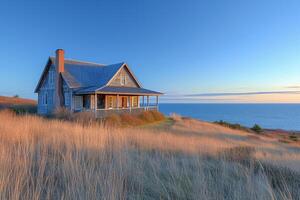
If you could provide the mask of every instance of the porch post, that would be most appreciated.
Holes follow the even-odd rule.
[[[143,95],[142,108],[143,107],[145,107],[145,103],[144,100],[145,102],[144,95]]]
[[[97,93],[95,93],[94,100],[94,109],[97,110]]]
[[[117,111],[119,108],[119,94],[117,94],[117,95],[116,99],[117,97],[116,101],[117,107]]]
[[[131,105],[132,107],[131,103],[132,105],[131,100],[131,96],[129,96],[129,109],[131,113]]]
[[[147,110],[149,110],[149,96],[147,96]]]
[[[94,105],[95,115],[97,118],[97,94],[95,91],[94,100]]]

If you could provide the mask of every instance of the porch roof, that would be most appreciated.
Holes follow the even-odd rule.
[[[80,90],[75,91],[75,94],[91,94],[95,93],[106,94],[118,94],[137,95],[153,95],[157,96],[158,95],[162,95],[162,93],[146,89],[142,88],[130,87],[120,87],[106,86],[101,88],[95,87],[91,87],[79,89]]]

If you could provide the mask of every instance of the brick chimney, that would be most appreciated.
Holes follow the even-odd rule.
[[[56,52],[56,64],[58,73],[64,72],[64,50],[62,49],[57,49]]]
[[[55,63],[56,69],[56,78],[55,95],[55,109],[58,109],[64,105],[63,85],[63,82],[61,74],[62,73],[64,72],[64,50],[62,49],[57,49],[56,52],[56,59]]]

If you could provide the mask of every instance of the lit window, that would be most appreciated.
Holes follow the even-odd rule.
[[[113,108],[113,98],[114,97],[110,96],[108,98],[108,106],[109,108]]]
[[[137,96],[133,96],[132,99],[132,107],[138,107],[138,97]]]

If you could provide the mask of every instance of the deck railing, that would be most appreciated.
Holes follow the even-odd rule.
[[[102,109],[90,110],[95,112],[95,116],[98,118],[101,118],[106,117],[113,114],[133,113],[138,113],[143,111],[152,110],[158,110],[158,106],[156,105],[151,105],[149,106],[132,107],[124,108],[118,108]]]

